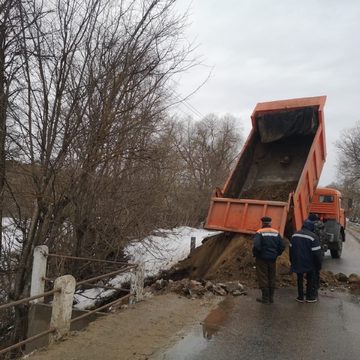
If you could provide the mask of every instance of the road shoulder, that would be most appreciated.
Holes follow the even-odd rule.
[[[68,359],[77,360],[103,359],[142,360],[146,359],[159,349],[167,346],[175,339],[181,337],[182,331],[199,323],[204,319],[209,311],[214,308],[219,300],[215,298],[190,300],[171,293],[147,299],[127,309],[108,316],[91,323],[85,331],[72,333],[65,339],[33,354],[29,359],[34,360],[43,360],[47,359],[56,360]]]

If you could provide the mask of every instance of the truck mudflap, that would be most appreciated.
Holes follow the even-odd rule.
[[[254,234],[261,226],[261,218],[264,216],[270,216],[273,220],[272,227],[277,230],[278,230],[282,236],[284,233],[288,212],[289,211],[287,202],[272,201],[245,199],[236,199],[230,198],[212,197],[210,207],[205,225],[205,229],[213,229],[241,233]]]

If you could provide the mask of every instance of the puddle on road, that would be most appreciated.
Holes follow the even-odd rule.
[[[209,340],[222,328],[226,321],[234,305],[234,298],[231,296],[227,296],[223,301],[219,303],[217,307],[209,313],[202,323],[203,335],[205,339]]]
[[[217,307],[210,312],[201,324],[192,328],[188,334],[184,336],[181,340],[164,353],[154,358],[156,360],[172,360],[170,359],[182,360],[191,359],[194,355],[198,354],[203,350],[204,350],[209,342],[221,329],[225,324],[234,305],[234,298],[229,296],[219,303]]]

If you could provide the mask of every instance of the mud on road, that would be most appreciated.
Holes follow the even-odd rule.
[[[89,325],[84,331],[72,333],[64,339],[45,349],[37,352],[30,356],[29,360],[90,360],[94,359],[119,360],[146,360],[157,350],[169,346],[171,341],[181,338],[182,334],[187,328],[201,323],[211,309],[215,307],[221,298],[213,297],[205,299],[198,299],[190,300],[172,293],[149,298],[129,308],[97,320]]]

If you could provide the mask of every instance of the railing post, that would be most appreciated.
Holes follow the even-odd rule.
[[[142,264],[138,264],[134,271],[134,272],[131,273],[131,282],[130,293],[134,296],[131,296],[129,301],[131,305],[132,304],[136,302],[143,300],[144,279],[145,277],[144,265]]]
[[[56,279],[54,284],[54,288],[60,288],[62,292],[55,293],[52,306],[52,312],[50,324],[50,327],[56,329],[56,332],[50,336],[50,343],[60,338],[67,333],[70,329],[70,322],[72,314],[72,308],[76,282],[75,278],[71,275],[65,275]]]
[[[49,251],[47,245],[43,245],[35,247],[33,257],[33,262],[31,282],[30,296],[35,296],[44,293],[45,285],[45,281],[47,262],[47,258]],[[43,302],[45,298],[39,298],[32,301],[34,303]]]

